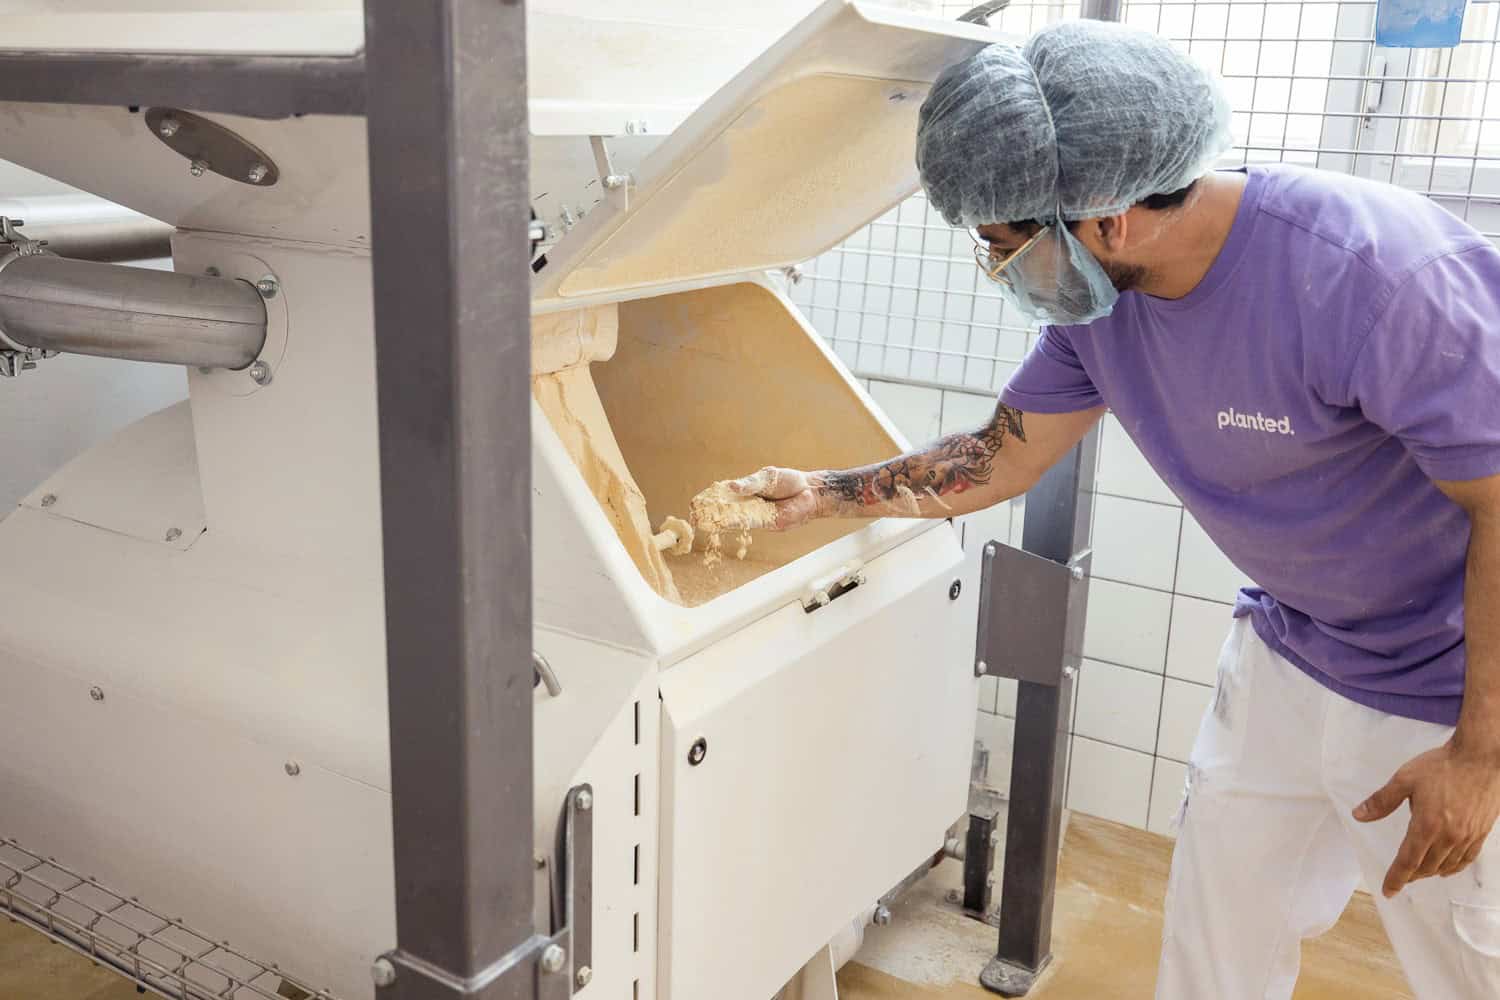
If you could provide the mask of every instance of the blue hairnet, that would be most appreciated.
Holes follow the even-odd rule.
[[[1158,36],[1112,23],[1086,20],[1061,23],[1042,29],[1021,48],[1003,44],[991,45],[941,73],[920,109],[916,162],[930,202],[952,226],[968,226],[1061,218],[1067,220],[1116,215],[1151,195],[1177,192],[1208,171],[1231,144],[1229,103],[1218,81],[1195,60]]]

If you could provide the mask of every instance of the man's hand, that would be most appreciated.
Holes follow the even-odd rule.
[[[745,497],[758,497],[775,502],[777,510],[776,519],[773,530],[782,531],[805,523],[820,516],[819,500],[815,487],[814,474],[785,468],[767,467],[749,476],[730,482],[729,491]]]
[[[1446,877],[1459,873],[1472,864],[1479,855],[1500,814],[1500,758],[1495,753],[1466,750],[1456,740],[1421,755],[1404,765],[1385,786],[1354,810],[1354,819],[1370,823],[1388,817],[1405,801],[1410,801],[1412,817],[1404,840],[1384,881],[1383,894],[1390,899],[1409,883],[1435,875]]]

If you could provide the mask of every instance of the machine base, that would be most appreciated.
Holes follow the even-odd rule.
[[[979,977],[980,984],[989,991],[1007,997],[1019,997],[1026,996],[1051,962],[1050,954],[1037,969],[1030,969],[997,957],[991,959]]]

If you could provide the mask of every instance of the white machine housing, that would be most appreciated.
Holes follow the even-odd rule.
[[[16,105],[0,116],[0,156],[175,225],[175,268],[278,283],[264,353],[275,379],[261,386],[242,372],[189,372],[190,400],[146,419],[63,467],[0,523],[0,834],[69,863],[338,997],[371,997],[370,961],[395,944],[366,139],[362,120],[319,116],[277,120],[211,116],[275,157],[281,181],[263,190],[211,175],[195,178],[130,108]],[[971,671],[974,626],[948,592],[963,559],[946,522],[845,522],[755,539],[747,569],[675,601],[647,582],[549,414],[532,405],[535,645],[555,669],[562,692],[535,691],[537,844],[551,844],[565,789],[586,781],[594,787],[593,979],[582,994],[612,1000],[768,1000],[806,965],[832,971],[827,944],[894,885],[941,850],[946,830],[965,810],[977,682]],[[534,0],[531,13],[533,189],[540,212],[561,233],[533,287],[538,320],[598,309],[618,318],[618,350],[592,366],[599,400],[654,520],[684,513],[689,489],[772,462],[825,468],[876,460],[906,444],[766,272],[817,255],[915,190],[910,151],[917,108],[939,70],[999,37],[987,29],[844,0],[727,5]],[[192,15],[152,15],[147,2],[121,19],[126,2],[6,16],[7,46],[186,51],[350,52],[360,45],[357,3],[301,4],[259,20],[231,3],[202,3]],[[604,190],[589,137],[599,135],[628,183]],[[548,921],[545,860],[538,873],[538,924]],[[684,579],[703,572],[696,552],[673,563]]]

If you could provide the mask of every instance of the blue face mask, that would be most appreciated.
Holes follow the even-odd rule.
[[[1110,314],[1120,294],[1097,259],[1075,238],[1063,223],[1054,223],[1043,230],[1030,242],[1004,262],[1002,268],[986,271],[1001,287],[1005,298],[1027,316],[1043,323],[1057,325],[1083,325]]]

